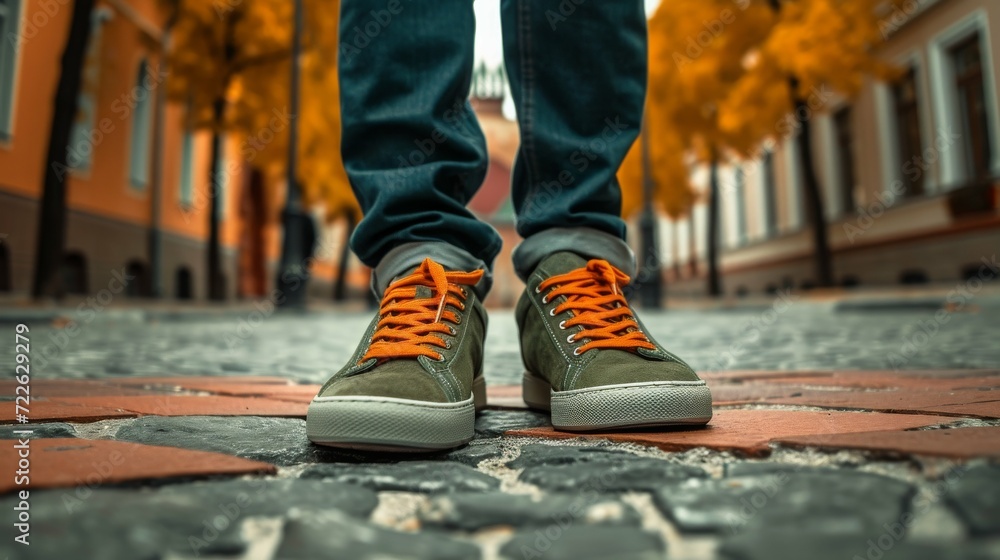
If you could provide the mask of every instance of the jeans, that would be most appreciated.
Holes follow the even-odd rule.
[[[502,243],[496,231],[465,208],[484,180],[489,162],[484,138],[468,100],[473,71],[475,22],[472,0],[342,0],[339,61],[342,119],[342,154],[350,182],[365,216],[351,237],[351,247],[364,263],[375,268],[372,287],[380,294],[392,279],[411,270],[426,256],[451,269],[489,271]],[[568,249],[588,258],[601,258],[634,275],[634,256],[625,241],[625,224],[620,217],[621,193],[614,175],[640,130],[646,85],[646,32],[643,0],[503,0],[501,7],[505,61],[522,136],[511,182],[517,232],[525,239],[514,252],[514,267],[523,280],[547,254]],[[489,274],[477,289],[484,296],[490,285]]]

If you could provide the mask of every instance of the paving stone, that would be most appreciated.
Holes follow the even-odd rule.
[[[624,462],[638,458],[635,454],[623,450],[610,447],[553,445],[539,444],[526,444],[521,447],[519,456],[513,460],[507,463],[507,467],[515,469],[534,466],[549,465],[562,465],[583,462],[599,461],[610,462]]]
[[[684,532],[713,532],[734,534],[744,530],[749,531],[774,527],[818,533],[878,535],[884,524],[899,521],[916,489],[905,482],[875,474],[844,469],[834,470],[782,465],[771,469],[750,467],[743,470],[757,473],[721,479],[694,479],[659,489],[653,496],[658,506]]]
[[[181,557],[242,554],[248,545],[240,531],[243,521],[256,516],[283,517],[292,506],[304,511],[327,511],[334,509],[359,518],[366,518],[377,505],[377,496],[368,489],[326,481],[289,479],[241,479],[175,484],[153,489],[83,488],[60,490],[33,490],[31,494],[31,531],[33,538],[30,547],[22,547],[12,558],[50,559],[67,557],[67,551],[72,551],[72,557],[111,559],[162,558],[171,552]],[[9,512],[18,501],[13,497],[0,498],[0,507]]]
[[[21,439],[26,436],[23,434],[15,434],[14,431],[25,430],[30,430],[33,432],[27,436],[32,439],[51,438],[69,438],[76,437],[76,432],[72,425],[60,422],[51,422],[53,423],[33,424],[22,424],[4,425],[0,426],[0,439]]]
[[[564,529],[571,525],[603,524],[622,525],[639,525],[642,519],[633,508],[621,502],[605,497],[587,494],[548,494],[538,501],[529,496],[494,492],[478,494],[455,494],[437,497],[421,513],[420,517],[424,526],[472,532],[487,528],[501,526],[518,528],[558,526]]]
[[[972,535],[1000,535],[1000,465],[979,465],[970,468],[953,484],[947,486],[946,501],[964,522]]]
[[[30,479],[32,488],[44,488],[73,486],[83,483],[90,485],[107,484],[136,480],[198,476],[274,473],[276,469],[270,464],[233,457],[222,454],[104,440],[85,440],[73,438],[51,438],[30,442]],[[16,465],[18,450],[11,446],[0,446],[0,458],[4,464]],[[0,494],[17,489],[14,477],[0,479]]]
[[[925,413],[945,406],[1000,401],[1000,390],[990,391],[982,391],[965,389],[953,390],[922,390],[902,389],[879,391],[849,391],[803,390],[799,396],[778,397],[765,399],[767,403],[830,408],[864,410],[898,413]]]
[[[914,390],[988,389],[1000,387],[1000,371],[966,370],[963,377],[955,377],[956,372],[856,371],[838,371],[831,374],[802,377],[772,378],[767,379],[767,384],[791,384],[803,386],[832,386],[848,388],[897,389],[904,388]]]
[[[474,467],[484,460],[496,458],[502,456],[503,450],[498,440],[474,440],[467,445],[463,447],[447,453],[441,458],[450,461],[456,461]]]
[[[513,538],[501,547],[500,554],[502,558],[513,560],[522,560],[526,558],[543,558],[547,560],[649,560],[661,560],[665,557],[666,546],[658,535],[632,527],[573,526],[563,529],[557,525],[543,530],[525,531],[516,533]]]
[[[275,400],[259,397],[246,397],[165,395],[163,396],[96,396],[53,399],[52,401],[68,405],[111,408],[115,408],[145,415],[172,416],[206,415],[225,416],[252,415],[257,416],[296,417],[305,418],[307,410],[307,404],[280,400]],[[32,418],[36,418],[33,410]]]
[[[133,420],[118,429],[114,439],[147,444],[217,452],[284,466],[306,463],[353,460],[364,455],[337,451],[332,448],[314,445],[307,439],[304,420],[291,418],[273,418],[254,416],[189,416],[173,417],[149,416]]]
[[[481,558],[481,550],[471,543],[458,541],[430,532],[417,534],[400,532],[381,528],[352,519],[336,512],[323,512],[311,515],[303,515],[286,522],[281,543],[274,557],[278,560],[314,560],[320,558],[339,558],[363,560],[380,560],[394,558],[440,560],[471,560]]]
[[[1000,400],[996,401],[927,407],[925,412],[954,416],[964,416],[991,419],[996,419],[1000,418]]]
[[[532,466],[524,469],[519,476],[519,480],[547,490],[569,492],[588,491],[602,493],[606,492],[651,491],[665,485],[693,478],[702,478],[708,476],[705,471],[697,467],[672,463],[658,459],[637,457],[627,461],[590,461],[567,464]]]
[[[970,427],[963,428],[932,430],[863,432],[859,433],[815,436],[796,436],[774,440],[784,445],[799,447],[817,447],[825,449],[857,449],[895,456],[904,455],[928,455],[955,458],[1000,457],[1000,427]]]
[[[617,433],[593,433],[579,434],[557,431],[547,427],[513,430],[505,435],[562,439],[578,438],[587,439],[605,439],[616,442],[628,442],[654,446],[667,451],[682,451],[699,447],[759,456],[769,455],[771,440],[793,436],[847,433],[883,430],[901,430],[948,423],[954,419],[925,415],[839,412],[833,411],[821,412],[785,410],[756,410],[724,409],[715,411],[713,419],[705,429],[678,429],[659,431],[636,431]]]
[[[52,400],[35,400],[30,403],[28,416],[32,422],[60,421],[83,422],[94,422],[102,420],[117,418],[129,418],[137,416],[135,412],[115,407],[90,406],[79,404],[59,402]],[[0,423],[5,424],[15,423],[16,417],[15,405],[0,407]]]
[[[481,437],[495,437],[503,435],[507,430],[528,428],[549,425],[548,416],[534,411],[486,410],[478,415],[476,421],[476,436]]]
[[[724,540],[717,552],[718,559],[727,560],[800,560],[805,557],[814,560],[848,560],[852,559],[883,560],[986,560],[997,558],[986,547],[964,543],[950,543],[901,540],[887,532],[872,539],[856,536],[838,536],[811,534],[787,531],[763,530],[745,532],[736,537]]]
[[[304,469],[300,476],[304,478],[332,479],[341,482],[360,485],[379,491],[400,491],[430,493],[469,492],[485,492],[498,489],[500,481],[466,465],[450,462],[417,460],[408,462],[384,464],[356,464],[330,463],[310,465]]]

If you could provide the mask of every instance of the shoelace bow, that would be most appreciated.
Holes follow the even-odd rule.
[[[465,310],[466,290],[461,286],[474,286],[482,277],[484,271],[462,272],[448,272],[442,266],[428,258],[424,260],[414,273],[390,284],[380,304],[380,318],[368,350],[359,362],[375,358],[380,360],[425,357],[440,361],[444,357],[431,347],[446,348],[448,344],[443,337],[434,334],[455,335],[455,329],[446,323],[459,324],[462,319],[448,307]],[[428,287],[433,289],[433,296],[429,298],[417,298],[418,287]]]
[[[542,292],[556,286],[543,297],[543,304],[565,295],[567,299],[551,311],[555,315],[571,310],[575,315],[561,324],[565,328],[582,325],[585,329],[570,336],[569,341],[587,339],[586,343],[576,349],[574,353],[581,354],[593,348],[609,348],[625,350],[650,349],[656,348],[641,331],[627,302],[620,289],[629,283],[630,278],[605,260],[593,259],[584,267],[548,279],[539,284],[536,290]]]

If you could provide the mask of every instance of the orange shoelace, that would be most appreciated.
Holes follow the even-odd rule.
[[[462,286],[474,286],[482,277],[484,271],[462,272],[448,272],[441,265],[429,259],[424,260],[414,273],[390,284],[380,304],[380,319],[368,350],[359,362],[375,358],[381,360],[426,357],[441,361],[442,355],[430,347],[447,348],[447,343],[444,338],[435,334],[454,335],[456,330],[446,323],[459,324],[462,319],[447,306],[464,311],[467,292]],[[433,290],[432,298],[417,298],[418,287],[427,287]]]
[[[542,292],[555,287],[544,295],[543,304],[562,296],[567,299],[552,310],[554,315],[569,311],[575,315],[561,324],[565,328],[582,325],[585,329],[569,337],[570,342],[577,340],[588,340],[573,352],[579,354],[597,348],[608,348],[624,350],[651,349],[656,348],[641,331],[627,302],[620,289],[629,283],[629,277],[604,260],[592,259],[583,267],[548,279],[539,284],[536,290]]]

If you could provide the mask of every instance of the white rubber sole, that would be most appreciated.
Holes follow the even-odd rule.
[[[529,407],[550,411],[552,424],[557,429],[568,431],[590,431],[614,428],[633,428],[665,426],[705,425],[712,418],[712,400],[710,391],[703,381],[672,381],[619,384],[566,391],[554,392],[548,382],[526,371],[523,380],[523,398]]]
[[[308,440],[320,445],[372,451],[421,452],[450,449],[463,445],[473,439],[476,410],[485,407],[486,393],[484,378],[480,376],[474,380],[472,397],[464,401],[452,403],[442,403],[374,396],[350,396],[316,397],[309,405],[306,424]]]

